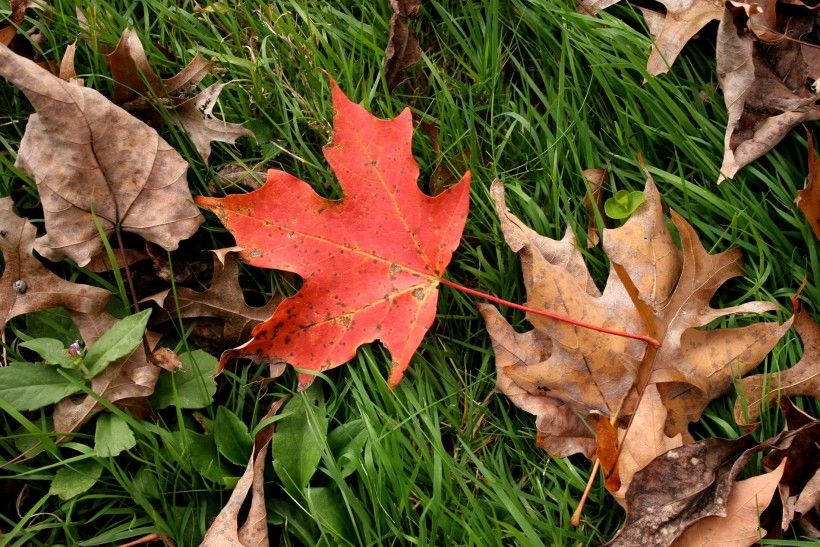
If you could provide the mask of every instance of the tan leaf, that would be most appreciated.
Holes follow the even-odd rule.
[[[144,416],[148,410],[147,399],[153,393],[161,369],[148,361],[143,346],[139,344],[130,355],[111,365],[91,380],[90,389],[99,397],[138,416]],[[96,398],[89,395],[79,395],[64,399],[55,405],[54,414],[54,430],[59,433],[69,433],[77,430],[94,416],[105,410],[105,406],[99,403]],[[116,318],[104,312],[97,315],[71,314],[87,346],[91,344],[116,322]],[[148,339],[152,348],[157,344],[158,337],[149,332]]]
[[[75,63],[74,65],[76,50],[76,41],[67,47],[61,60],[59,67],[59,76],[62,80],[67,81],[75,80],[76,76]],[[84,85],[82,80],[76,80],[80,85]]]
[[[595,15],[599,11],[607,8],[612,6],[621,1],[619,0],[579,0],[579,5],[582,10],[591,15]]]
[[[268,547],[267,523],[264,490],[264,472],[267,451],[274,432],[274,424],[272,423],[257,433],[254,443],[254,449],[245,471],[235,487],[227,503],[211,524],[200,547],[240,546],[245,547]],[[239,514],[249,492],[251,493],[251,504],[243,525],[239,525]],[[269,411],[260,421],[273,417],[284,403],[283,398],[273,403]]]
[[[731,547],[744,547],[752,545],[762,539],[766,532],[759,526],[759,516],[769,504],[784,472],[786,461],[784,460],[776,469],[768,473],[737,482],[731,489],[725,511],[725,516],[713,516],[704,518],[694,523],[679,537],[672,543],[672,547],[694,547],[699,546],[708,547],[716,545]]]
[[[110,292],[100,288],[68,282],[57,276],[43,266],[33,253],[36,230],[34,226],[25,219],[18,217],[13,211],[13,204],[11,198],[0,198],[0,249],[3,253],[4,269],[0,283],[0,328],[4,328],[7,322],[12,318],[26,313],[59,307],[78,313],[95,315],[103,312],[111,296]]]
[[[653,332],[662,343],[646,360],[644,342],[588,331],[563,322],[532,315],[527,316],[535,330],[518,335],[491,306],[480,306],[496,352],[499,388],[521,407],[536,414],[540,445],[556,456],[582,452],[591,458],[594,449],[589,426],[583,422],[592,410],[608,418],[626,419],[634,413],[637,395],[647,382],[656,385],[667,414],[664,432],[668,438],[686,432],[689,421],[696,420],[710,400],[730,390],[732,379],[755,368],[791,324],[757,323],[747,327],[701,330],[713,320],[733,314],[758,313],[776,308],[773,304],[758,301],[723,309],[712,309],[708,303],[727,280],[741,274],[739,250],[710,255],[704,250],[691,226],[673,212],[683,248],[678,251],[665,224],[659,195],[650,177],[645,188],[646,201],[621,228],[605,230],[603,237],[604,247],[613,263],[621,265],[611,271],[604,292],[599,294],[588,273],[570,231],[561,242],[537,235],[506,210],[500,183],[492,188],[507,243],[520,254],[529,307],[546,310],[617,330],[631,332]],[[634,434],[658,436],[664,433],[640,429]],[[622,270],[630,282],[628,290],[617,270]],[[630,293],[632,289],[641,305],[637,308]]]
[[[414,19],[418,14],[421,4],[420,0],[389,0],[393,11],[389,25],[389,33],[384,56],[384,71],[386,80],[390,89],[396,87],[400,82],[403,70],[421,60],[421,52],[418,39],[409,29],[407,25],[408,19]]]
[[[804,395],[820,399],[820,324],[814,322],[805,310],[795,314],[794,325],[802,340],[804,349],[802,358],[792,367],[783,371],[756,375],[745,378],[738,385],[738,395],[734,407],[734,417],[739,426],[756,428],[762,407],[767,407],[779,398],[783,398]]]
[[[603,187],[606,181],[608,174],[607,170],[602,168],[592,168],[590,169],[585,169],[582,173],[588,184],[588,192],[584,199],[584,206],[589,217],[587,231],[587,244],[588,248],[594,247],[601,241],[596,223],[595,212],[603,210]]]
[[[820,118],[820,108],[816,104],[817,96],[807,83],[807,78],[815,76],[809,71],[820,63],[820,51],[815,47],[802,47],[800,39],[814,28],[816,15],[811,9],[791,9],[778,18],[776,31],[783,34],[783,39],[770,44],[755,41],[753,34],[738,26],[730,9],[726,10],[719,26],[717,41],[717,71],[728,113],[728,119],[724,142],[724,156],[719,179],[732,178],[742,168],[772,149],[795,125]]]
[[[263,307],[252,307],[247,304],[238,278],[239,272],[239,263],[235,251],[222,256],[214,255],[214,273],[211,286],[201,293],[185,287],[177,289],[177,298],[168,290],[148,298],[156,302],[174,317],[191,318],[214,317],[223,320],[222,341],[225,345],[233,347],[248,340],[254,326],[270,317],[282,298],[273,296]]]
[[[808,221],[816,237],[820,239],[820,161],[815,153],[812,132],[808,133],[808,176],[805,188],[797,192],[796,204],[803,213]]]
[[[240,124],[230,123],[214,118],[212,112],[221,91],[226,84],[220,83],[211,85],[192,98],[186,100],[171,110],[171,117],[185,129],[201,156],[207,161],[211,152],[211,141],[217,141],[232,144],[241,136],[254,136],[254,133]]]
[[[194,204],[186,180],[187,163],[152,129],[113,104],[94,90],[66,82],[0,45],[0,74],[23,91],[38,112],[30,117],[18,153],[16,165],[36,181],[43,206],[47,233],[36,241],[37,252],[54,261],[67,257],[83,266],[104,248],[92,217],[97,219],[108,236],[118,228],[136,234],[169,250],[176,249],[179,241],[190,237],[204,220]]]
[[[796,501],[794,505],[794,512],[798,514],[808,514],[817,507],[820,502],[820,468],[806,484]]]
[[[653,15],[647,16],[648,9],[642,9],[654,38],[652,50],[647,63],[647,70],[650,74],[657,75],[667,72],[687,43],[710,22],[714,20],[720,20],[724,11],[723,3],[719,0],[659,0],[666,9],[665,13],[657,12]]]

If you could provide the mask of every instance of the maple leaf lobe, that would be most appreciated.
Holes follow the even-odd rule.
[[[247,357],[276,364],[287,363],[306,370],[322,371],[350,361],[359,346],[380,339],[389,350],[394,361],[389,384],[396,385],[435,316],[438,282],[460,240],[469,205],[469,172],[457,184],[436,196],[425,195],[417,185],[419,169],[412,155],[412,115],[407,108],[394,119],[380,120],[350,100],[331,79],[335,115],[333,141],[323,151],[345,195],[340,201],[327,200],[316,193],[307,183],[282,171],[270,170],[265,185],[257,191],[220,198],[197,198],[199,204],[215,212],[243,249],[239,256],[250,265],[289,271],[303,276],[304,285],[296,295],[283,301],[270,319],[254,328],[252,340],[222,356],[222,363],[233,357]],[[310,385],[313,375],[301,373],[300,387]]]

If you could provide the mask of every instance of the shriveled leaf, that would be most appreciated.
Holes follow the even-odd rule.
[[[666,546],[679,536],[693,523],[706,517],[726,515],[726,506],[736,477],[754,451],[759,450],[750,436],[734,440],[711,438],[668,451],[651,462],[634,476],[626,497],[627,518],[621,530],[607,545],[612,546]]]
[[[83,361],[88,371],[85,377],[92,378],[104,370],[111,363],[131,353],[141,342],[151,311],[145,310],[116,322],[97,339],[88,349]]]
[[[22,411],[34,410],[60,401],[66,397],[81,390],[83,379],[77,372],[62,370],[53,367],[40,364],[24,363],[12,363],[5,367],[0,367],[0,397],[16,409]]]
[[[796,313],[794,320],[794,327],[803,340],[803,356],[794,366],[783,371],[755,375],[742,379],[738,386],[738,395],[734,407],[734,417],[739,426],[755,428],[758,424],[761,409],[768,406],[777,399],[805,395],[820,399],[820,324],[814,322],[806,311]]]
[[[185,129],[201,156],[207,161],[211,152],[211,141],[217,141],[234,145],[237,138],[244,136],[254,137],[254,133],[240,124],[226,122],[213,117],[213,110],[219,95],[226,84],[218,83],[210,86],[203,90],[197,95],[186,100],[174,108],[171,112],[171,117]]]
[[[724,154],[720,178],[732,178],[742,168],[772,149],[794,126],[808,121],[820,119],[820,108],[816,103],[817,97],[808,82],[820,76],[810,70],[820,66],[820,50],[816,47],[803,47],[802,37],[814,28],[816,12],[804,6],[790,5],[788,11],[783,11],[777,18],[775,31],[782,34],[782,39],[769,44],[756,42],[754,34],[739,26],[731,10],[726,10],[719,26],[717,41],[717,72],[729,116],[724,141]]]
[[[584,199],[584,206],[589,217],[587,230],[588,248],[595,247],[600,241],[600,237],[596,223],[596,219],[595,210],[599,211],[603,209],[603,189],[608,176],[608,170],[601,168],[593,168],[589,169],[585,169],[582,173],[588,184],[588,192]]]
[[[820,161],[815,153],[812,132],[808,133],[808,173],[807,182],[805,188],[797,192],[796,204],[803,213],[808,221],[816,237],[820,239]]]
[[[114,457],[118,455],[123,451],[128,450],[136,446],[136,439],[131,429],[126,421],[118,415],[112,414],[103,414],[97,419],[95,432],[94,445],[94,452],[99,457]]]
[[[248,547],[264,547],[268,546],[267,523],[264,490],[264,471],[268,446],[274,433],[274,424],[272,423],[258,432],[254,440],[254,448],[244,473],[235,487],[227,503],[211,524],[201,544],[202,547],[221,547],[226,545]],[[249,492],[251,496],[250,508],[241,526],[239,522],[240,512]],[[280,399],[274,403],[269,411],[262,419],[263,421],[274,416],[285,401]]]
[[[14,164],[36,181],[44,211],[46,235],[37,240],[36,249],[40,254],[54,261],[67,257],[83,266],[104,249],[92,216],[99,221],[108,236],[117,228],[134,233],[169,250],[175,249],[179,241],[192,235],[204,219],[193,204],[186,180],[187,163],[152,129],[113,104],[96,91],[64,81],[0,45],[0,75],[22,90],[37,112],[30,117]]]
[[[422,193],[417,186],[418,168],[411,151],[412,117],[408,109],[392,120],[379,120],[351,101],[331,82],[336,116],[333,142],[324,149],[326,158],[337,175],[345,196],[340,202],[321,198],[304,182],[282,171],[270,170],[264,187],[251,193],[223,198],[198,198],[197,203],[214,211],[242,247],[241,258],[251,265],[285,270],[300,274],[305,281],[300,291],[280,304],[270,319],[254,328],[252,341],[223,354],[222,363],[233,357],[248,357],[273,364],[274,374],[282,372],[285,363],[310,371],[321,371],[344,364],[353,357],[359,346],[379,338],[392,355],[393,365],[388,384],[397,386],[412,356],[435,317],[439,281],[460,239],[469,206],[469,173],[461,182],[433,198]],[[305,372],[298,376],[302,390],[313,381],[313,376]]]
[[[655,12],[659,21],[649,26],[654,38],[653,48],[647,63],[647,70],[650,74],[657,75],[667,72],[687,43],[710,22],[720,20],[723,15],[724,9],[723,3],[719,0],[658,0],[666,8],[665,12]],[[647,9],[643,9],[644,15],[649,21],[652,16],[647,16]]]
[[[765,536],[766,531],[760,528],[759,516],[770,503],[785,468],[785,460],[776,469],[770,472],[744,480],[736,482],[730,492],[724,516],[712,516],[701,519],[693,524],[679,537],[672,543],[672,547],[693,547],[697,546],[708,547],[716,545],[731,547],[746,547],[754,544]]]
[[[662,345],[648,354],[644,343],[585,330],[566,323],[532,315],[527,317],[536,329],[524,334],[515,333],[492,306],[481,305],[496,355],[499,388],[519,406],[537,415],[538,444],[557,457],[582,452],[592,458],[595,444],[585,418],[593,410],[606,417],[628,418],[634,413],[638,390],[645,384],[656,384],[667,414],[664,433],[667,438],[685,432],[689,422],[697,419],[710,400],[731,390],[732,379],[754,368],[785,333],[791,323],[756,323],[747,327],[701,330],[717,318],[740,313],[758,313],[774,309],[775,305],[757,301],[725,309],[713,309],[708,304],[724,282],[741,274],[739,250],[708,255],[691,226],[674,212],[672,218],[680,235],[682,249],[678,251],[664,222],[659,195],[650,177],[645,190],[646,200],[621,228],[606,230],[602,238],[609,258],[621,268],[613,268],[602,295],[593,284],[570,232],[560,242],[536,235],[506,210],[502,187],[496,183],[492,189],[506,241],[521,257],[529,307],[550,311],[627,332],[652,332]],[[618,269],[634,286],[636,305]],[[654,439],[658,432],[638,430]]]
[[[167,309],[171,317],[193,318],[212,317],[222,320],[222,342],[229,346],[235,346],[245,341],[250,337],[252,329],[258,324],[271,316],[282,299],[274,296],[262,307],[252,307],[247,305],[239,280],[239,264],[235,252],[229,252],[222,258],[218,255],[214,255],[214,272],[210,287],[201,293],[185,287],[177,288],[176,299],[169,289],[149,298]]]
[[[216,358],[201,350],[195,350],[189,353],[182,353],[179,357],[182,363],[182,367],[174,373],[164,373],[160,375],[152,401],[155,408],[160,409],[173,405],[183,409],[192,409],[203,408],[211,404],[216,390],[216,382],[214,378],[218,362]]]
[[[111,295],[108,291],[95,287],[68,282],[57,276],[43,266],[32,254],[36,232],[35,227],[26,220],[15,215],[12,208],[13,204],[11,198],[0,198],[0,249],[3,253],[4,269],[0,282],[0,328],[5,328],[5,324],[12,318],[27,313],[58,307],[84,314],[97,314],[102,313]]]
[[[153,392],[161,369],[150,363],[146,356],[142,345],[138,345],[130,354],[106,369],[91,380],[90,388],[98,396],[135,415],[145,415],[147,408],[147,399]],[[67,398],[56,405],[54,413],[54,428],[57,433],[66,433],[75,431],[105,408],[93,396],[87,395],[77,399]],[[117,322],[115,318],[105,313],[95,316],[74,316],[86,343],[92,343]],[[149,332],[149,340],[151,347],[157,343],[156,337]]]
[[[103,466],[93,459],[83,460],[83,461],[70,463],[60,468],[53,479],[49,490],[49,494],[57,495],[60,499],[67,500],[77,496],[89,490],[97,481],[102,474]]]
[[[421,0],[389,0],[393,11],[389,24],[389,33],[384,56],[384,68],[385,78],[391,90],[400,83],[403,70],[421,60],[421,51],[418,39],[409,29],[407,25],[408,20],[416,18],[421,6]]]

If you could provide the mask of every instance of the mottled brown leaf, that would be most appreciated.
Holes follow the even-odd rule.
[[[626,495],[627,518],[621,530],[607,545],[612,546],[666,546],[679,536],[693,523],[706,517],[726,515],[726,507],[736,476],[754,452],[759,449],[751,437],[746,436],[733,440],[711,438],[668,451],[651,462],[633,477],[632,484]]]
[[[754,544],[765,536],[766,530],[760,528],[759,516],[770,503],[785,468],[785,460],[777,468],[767,473],[737,482],[732,488],[725,509],[725,516],[710,516],[697,521],[688,528],[672,543],[672,547],[710,547],[716,545],[723,547],[746,547]]]
[[[3,255],[4,268],[0,283],[0,328],[4,328],[6,324],[11,318],[27,313],[57,307],[62,307],[77,313],[95,315],[103,312],[111,296],[110,292],[100,288],[68,282],[49,271],[33,254],[36,231],[35,227],[25,219],[18,217],[13,211],[13,204],[11,198],[0,198],[0,249]]]
[[[225,546],[248,547],[268,547],[268,541],[266,512],[264,490],[264,472],[267,451],[274,432],[274,424],[272,423],[258,432],[254,441],[254,449],[245,471],[235,487],[228,501],[212,523],[200,547],[221,547]],[[284,403],[284,399],[275,401],[261,421],[273,417]],[[250,507],[242,525],[239,525],[240,512],[249,492],[251,493]]]
[[[389,0],[393,11],[389,25],[389,33],[384,58],[384,71],[386,80],[390,89],[396,87],[400,82],[403,70],[421,60],[421,52],[418,39],[409,29],[407,25],[408,19],[414,19],[418,14],[421,4],[420,0]]]
[[[794,126],[808,121],[820,119],[820,108],[816,103],[818,97],[808,82],[819,75],[813,70],[820,64],[820,49],[801,45],[802,37],[814,29],[816,13],[808,8],[800,9],[790,5],[790,11],[779,13],[776,31],[783,35],[782,39],[769,43],[756,40],[754,34],[746,29],[745,22],[734,16],[731,10],[726,10],[719,26],[717,41],[717,71],[728,113],[728,119],[724,142],[724,153],[720,179],[731,178],[742,168],[772,149]]]
[[[757,427],[761,410],[780,398],[784,398],[805,395],[820,399],[820,324],[813,321],[805,310],[795,314],[794,325],[803,342],[803,356],[794,366],[783,371],[754,375],[743,379],[737,387],[738,395],[734,407],[734,417],[739,426],[753,428]]]
[[[203,220],[191,197],[186,180],[187,163],[152,129],[110,102],[94,90],[64,81],[0,45],[0,74],[23,91],[38,112],[30,117],[18,153],[16,165],[36,181],[44,211],[46,234],[35,242],[35,247],[40,254],[54,261],[67,257],[83,266],[103,250],[103,245],[92,217],[96,216],[107,236],[118,228],[136,234],[169,250],[175,249],[179,241],[192,235]]]

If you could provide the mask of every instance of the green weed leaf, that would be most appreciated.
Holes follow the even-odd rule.
[[[29,349],[37,353],[43,360],[47,364],[58,365],[67,368],[73,368],[71,365],[72,360],[68,354],[65,346],[62,341],[52,338],[36,338],[20,343],[19,346]]]
[[[321,449],[326,437],[328,425],[322,392],[316,385],[296,396],[285,406],[282,419],[278,422],[272,442],[273,469],[287,489],[302,493],[317,469],[321,456]]]
[[[56,474],[52,481],[49,491],[49,493],[59,496],[61,499],[66,500],[70,499],[89,490],[97,481],[101,475],[103,469],[103,465],[92,459],[71,463],[60,469]]]
[[[89,348],[84,360],[85,365],[88,371],[86,377],[91,378],[103,371],[111,363],[130,354],[140,343],[152,310],[145,310],[139,313],[129,316],[117,322],[107,331]]]
[[[115,457],[125,450],[133,448],[136,444],[136,439],[131,429],[126,421],[122,418],[114,414],[103,414],[97,419],[95,432],[94,451],[98,457]]]
[[[246,426],[239,417],[226,408],[220,406],[217,410],[216,418],[214,424],[214,441],[219,452],[231,463],[242,466],[247,465],[253,448],[253,441]]]
[[[216,383],[214,375],[218,362],[216,358],[202,350],[196,350],[189,353],[184,353],[179,356],[183,364],[182,368],[174,372],[162,372],[158,381],[152,399],[153,408],[162,409],[173,405],[183,409],[198,409],[211,405],[216,388]],[[176,396],[173,392],[176,388]],[[247,464],[247,460],[242,465]]]
[[[57,402],[81,390],[82,379],[79,374],[71,371],[61,371],[56,368],[38,364],[18,362],[5,367],[0,367],[0,396],[17,410],[24,411],[34,410]]]
[[[645,202],[646,198],[643,192],[639,191],[634,191],[620,190],[613,196],[605,201],[604,208],[606,215],[612,219],[621,220],[629,218],[638,207]]]

